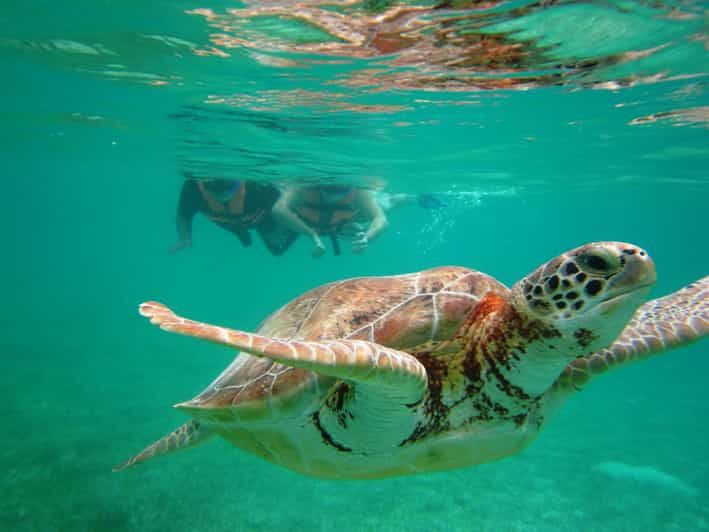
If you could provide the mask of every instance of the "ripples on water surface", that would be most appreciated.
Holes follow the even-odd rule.
[[[509,284],[557,253],[589,240],[624,239],[643,245],[654,254],[660,275],[656,296],[708,274],[706,223],[709,158],[707,2],[419,2],[372,1],[213,3],[113,1],[57,3],[34,0],[5,6],[0,14],[0,67],[3,73],[0,140],[5,150],[1,222],[7,230],[0,273],[6,281],[2,332],[5,444],[0,445],[3,470],[0,528],[46,530],[331,530],[700,530],[709,528],[709,513],[702,501],[709,488],[707,462],[706,345],[695,346],[610,376],[573,399],[533,446],[516,458],[470,470],[370,483],[329,482],[304,479],[216,443],[118,476],[109,467],[182,421],[168,406],[194,394],[226,365],[229,354],[149,329],[134,316],[137,302],[160,297],[191,316],[252,329],[269,311],[308,288],[339,277],[404,272],[449,262],[479,268]],[[402,192],[436,192],[449,206],[432,212],[412,206],[392,214],[390,228],[361,258],[348,252],[313,263],[303,242],[277,260],[258,247],[246,251],[208,223],[197,224],[195,249],[180,257],[167,257],[182,172],[275,181],[338,181]]]
[[[181,155],[187,159],[204,159],[258,179],[337,179],[357,182],[377,178],[411,187],[446,189],[450,184],[496,186],[501,182],[534,186],[572,180],[577,185],[595,181],[646,179],[643,169],[684,157],[705,158],[707,60],[706,6],[696,2],[663,3],[605,2],[270,2],[196,7],[179,2],[140,4],[79,3],[63,9],[47,4],[11,8],[4,14],[5,36],[0,43],[10,73],[10,87],[40,73],[55,76],[55,81],[32,86],[31,118],[45,124],[52,119],[87,128],[102,126],[135,132],[137,129],[158,128],[163,137],[169,126],[163,118],[168,113],[181,135]],[[41,114],[47,89],[56,85],[56,75],[81,85],[75,94],[56,94],[50,114]],[[659,179],[703,182],[703,168],[683,168]],[[150,105],[119,109],[128,100],[140,103],[135,85],[155,88],[146,98]],[[102,98],[103,87],[119,98]],[[687,131],[672,131],[675,126],[688,126]],[[680,140],[668,145],[667,135]]]

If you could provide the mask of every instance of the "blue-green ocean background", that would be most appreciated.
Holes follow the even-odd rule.
[[[175,241],[174,216],[185,156],[185,126],[174,115],[187,106],[200,106],[208,94],[248,92],[260,87],[318,87],[318,67],[283,75],[235,54],[230,60],[178,56],[136,37],[140,32],[169,34],[197,40],[208,32],[182,13],[187,3],[75,3],[63,9],[39,1],[10,6],[0,18],[6,46],[0,47],[2,179],[0,202],[2,304],[0,308],[0,472],[0,530],[254,530],[530,530],[709,530],[708,343],[693,345],[603,377],[572,398],[526,451],[510,459],[470,469],[380,481],[329,481],[307,478],[264,462],[219,441],[114,475],[110,468],[184,421],[170,405],[194,396],[232,360],[229,350],[161,332],[136,314],[139,302],[155,298],[194,318],[252,331],[273,309],[314,286],[343,277],[402,273],[450,263],[480,269],[509,285],[563,250],[594,240],[624,240],[646,247],[655,260],[659,278],[653,297],[668,293],[709,273],[707,227],[709,150],[706,125],[679,127],[664,121],[642,126],[627,125],[633,118],[678,107],[708,105],[704,82],[681,104],[669,97],[688,84],[684,79],[611,91],[551,87],[522,92],[495,91],[477,95],[473,105],[453,106],[444,102],[472,96],[408,91],[362,95],[361,102],[406,106],[397,113],[330,112],[304,107],[240,111],[228,123],[215,119],[200,124],[198,134],[262,156],[250,159],[235,148],[235,173],[252,178],[332,177],[343,182],[376,175],[393,192],[438,192],[449,204],[436,212],[411,205],[390,213],[391,227],[362,255],[326,256],[315,262],[303,238],[283,257],[271,257],[259,242],[244,250],[233,237],[198,217],[193,248],[173,257],[166,250]],[[98,74],[95,58],[32,46],[58,37],[122,48],[114,61],[142,71],[180,77],[181,83],[161,87]],[[655,468],[695,488],[693,495],[658,481],[606,476],[593,467],[608,460]]]

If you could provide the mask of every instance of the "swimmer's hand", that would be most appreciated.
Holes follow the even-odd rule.
[[[183,240],[179,241],[168,249],[169,254],[173,255],[182,250],[188,248],[192,246],[192,241],[190,240]]]
[[[359,232],[355,234],[352,242],[352,246],[353,252],[358,254],[362,253],[366,250],[368,243],[368,238],[364,232]]]
[[[356,237],[362,233],[366,227],[362,224],[357,222],[350,222],[339,229],[339,234],[346,237]]]
[[[314,233],[313,237],[314,247],[310,254],[314,258],[318,258],[324,255],[325,251],[325,247],[318,235]]]

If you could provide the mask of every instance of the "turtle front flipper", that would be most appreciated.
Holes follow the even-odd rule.
[[[630,362],[641,360],[655,354],[688,344],[709,334],[709,275],[670,295],[647,302],[638,309],[629,323],[615,342],[607,348],[577,359],[569,363],[555,385],[562,388],[578,388],[594,376]]]
[[[198,322],[177,316],[168,307],[156,302],[147,302],[140,305],[140,314],[151,319],[152,323],[167,331],[203,339],[234,348],[258,357],[267,358],[285,365],[309,370],[323,375],[364,385],[370,385],[380,390],[387,390],[387,396],[408,404],[420,400],[427,388],[427,375],[424,366],[414,357],[404,352],[385,347],[377,343],[359,340],[286,341]]]
[[[142,451],[121,464],[113,468],[114,473],[126,468],[146,461],[158,456],[194,446],[200,444],[213,435],[212,431],[196,420],[191,420],[147,447]]]

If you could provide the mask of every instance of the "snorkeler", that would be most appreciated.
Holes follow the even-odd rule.
[[[351,233],[353,253],[362,253],[367,247],[368,243],[378,236],[389,224],[382,208],[371,191],[344,185],[314,185],[312,186],[292,186],[285,189],[273,208],[273,215],[279,223],[292,230],[309,236],[315,245],[311,253],[313,257],[321,257],[326,251],[320,236],[330,236],[334,254],[339,255],[340,251],[338,235]],[[354,225],[359,222],[366,224],[366,228]],[[354,234],[346,228],[357,228]]]
[[[217,225],[235,235],[245,248],[252,245],[250,230],[255,229],[272,255],[282,255],[297,238],[299,234],[277,224],[272,216],[271,209],[278,199],[279,193],[277,188],[268,184],[251,181],[241,181],[229,179],[196,179],[187,174],[179,198],[176,221],[178,237],[178,242],[169,249],[172,254],[192,245],[192,222],[195,215],[200,212]]]

